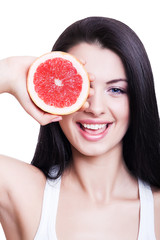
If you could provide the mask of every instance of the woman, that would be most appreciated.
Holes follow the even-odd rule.
[[[89,239],[149,240],[160,239],[160,157],[160,142],[159,119],[155,95],[152,72],[146,52],[140,40],[130,28],[121,22],[111,19],[99,17],[92,17],[78,21],[65,30],[54,45],[53,50],[66,51],[83,61],[86,69],[89,73],[94,94],[90,95],[84,109],[63,117],[45,114],[34,106],[27,94],[25,87],[26,72],[34,58],[11,58],[1,61],[1,92],[9,92],[16,97],[28,113],[41,123],[40,134],[34,158],[31,165],[3,156],[0,161],[0,217],[7,239],[50,239],[54,240]],[[7,71],[10,66],[10,75]]]

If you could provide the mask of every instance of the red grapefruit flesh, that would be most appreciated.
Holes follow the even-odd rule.
[[[80,109],[85,102],[88,96],[89,92],[90,84],[89,80],[88,75],[84,67],[76,58],[69,54],[63,52],[55,51],[44,55],[36,59],[31,66],[28,73],[27,82],[27,88],[30,96],[34,103],[40,108],[44,111],[53,114],[60,115],[64,115],[69,114],[76,111]]]

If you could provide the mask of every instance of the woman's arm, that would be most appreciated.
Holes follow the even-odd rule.
[[[15,96],[19,102],[26,111],[29,114],[42,125],[44,125],[54,121],[58,121],[61,120],[61,117],[46,113],[41,110],[33,103],[28,94],[26,86],[26,79],[29,67],[35,59],[35,57],[12,57],[1,60],[0,61],[0,93],[6,92],[11,94]]]

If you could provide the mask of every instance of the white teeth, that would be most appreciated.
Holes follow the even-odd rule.
[[[104,128],[106,125],[107,124],[82,124],[84,128],[96,130]]]

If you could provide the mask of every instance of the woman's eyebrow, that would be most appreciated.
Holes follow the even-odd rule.
[[[112,79],[114,80],[107,81],[106,84],[110,84],[119,82],[123,81],[124,82],[128,82],[127,79]]]

